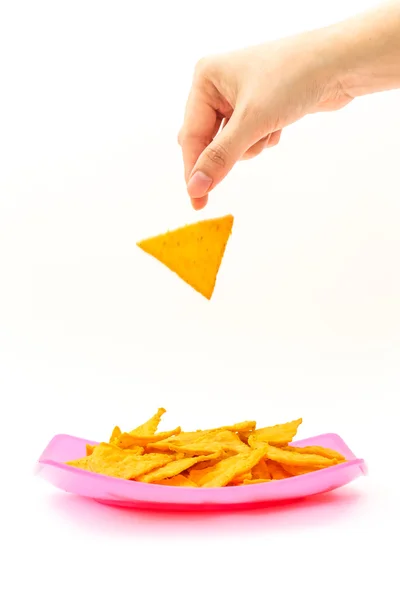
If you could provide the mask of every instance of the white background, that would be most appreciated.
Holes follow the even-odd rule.
[[[327,3],[314,0],[178,1],[0,1],[0,392],[2,433],[0,543],[4,551],[0,596],[12,599],[24,594],[44,599],[133,597],[198,598],[265,596],[308,599],[346,597],[367,591],[394,597],[398,588],[395,544],[400,534],[398,444],[400,381],[400,185],[399,181],[400,95],[396,92],[360,99],[339,113],[313,116],[284,131],[280,145],[256,160],[239,165],[213,195],[203,217],[234,213],[236,222],[212,301],[206,301],[135,247],[136,240],[197,219],[185,192],[180,152],[176,139],[195,62],[204,54],[236,48],[327,24],[354,14],[373,2],[350,0]],[[99,440],[107,437],[114,423],[130,429],[161,405],[168,409],[165,426],[202,427],[253,418],[266,425],[303,416],[302,437],[335,430],[358,455],[367,458],[371,475],[338,492],[290,507],[229,515],[170,515],[119,511],[63,494],[33,476],[34,463],[53,435],[62,432]]]

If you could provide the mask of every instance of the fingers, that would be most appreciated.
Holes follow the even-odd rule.
[[[209,192],[227,175],[237,161],[239,161],[244,154],[254,141],[251,129],[235,112],[218,134],[203,150],[195,164],[191,173],[187,186],[188,192],[190,196],[196,202],[192,203],[196,206],[204,206],[204,200]],[[198,203],[196,199],[202,199]]]
[[[186,184],[188,181],[189,177],[198,158],[203,151],[212,140],[220,128],[223,117],[211,104],[209,95],[203,86],[194,85],[189,95],[185,111],[184,122],[178,138],[182,150],[184,165]]]

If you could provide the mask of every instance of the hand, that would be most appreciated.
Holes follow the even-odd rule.
[[[335,62],[328,30],[321,30],[224,55],[201,59],[196,68],[192,88],[188,99],[183,126],[178,137],[182,149],[187,189],[195,209],[201,209],[206,205],[209,193],[228,173],[238,160],[255,157],[264,150],[278,144],[283,128],[310,113],[341,108],[353,98],[343,90],[339,81],[338,66]]]

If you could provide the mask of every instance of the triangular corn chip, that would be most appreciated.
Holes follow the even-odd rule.
[[[128,433],[122,433],[116,441],[113,443],[120,448],[124,449],[131,448],[135,446],[146,446],[149,444],[166,439],[176,434],[180,433],[181,429],[179,427],[173,430],[165,432],[155,433],[154,435],[144,436],[139,437]]]
[[[226,459],[222,460],[198,481],[195,482],[201,487],[221,487],[225,486],[242,474],[250,472],[253,467],[261,460],[265,453],[265,449],[250,450],[248,453],[242,453]]]
[[[338,452],[337,451],[319,446],[308,446],[304,447],[292,446],[286,446],[282,448],[282,449],[303,454],[314,454],[338,460],[338,462],[344,462],[346,461],[345,457]]]
[[[157,481],[157,485],[162,485],[180,487],[198,487],[195,483],[183,475],[181,474],[180,474],[173,477],[159,481]]]
[[[137,244],[141,249],[161,262],[198,292],[209,300],[213,293],[219,269],[232,228],[234,216],[228,215],[221,218],[211,219],[192,224],[142,241]]]
[[[200,457],[183,458],[172,462],[162,467],[156,469],[147,474],[137,478],[137,481],[148,483],[156,483],[162,480],[173,477],[180,474],[199,462],[208,460],[209,457],[199,456]]]
[[[280,464],[271,460],[267,460],[266,463],[268,469],[272,480],[280,480],[288,478],[291,474],[283,468]]]
[[[271,478],[271,475],[266,462],[264,458],[262,458],[258,464],[252,469],[252,478],[257,479],[265,479],[267,480]]]
[[[326,467],[334,465],[338,463],[337,459],[333,458],[329,458],[315,454],[303,454],[296,452],[285,450],[278,447],[271,446],[268,444],[264,444],[265,448],[265,456],[269,459],[285,467],[285,465],[298,466],[307,468],[314,467]],[[263,443],[259,442],[256,448],[262,448]]]
[[[301,418],[288,423],[276,425],[271,427],[267,427],[260,429],[256,429],[251,435],[248,440],[250,447],[254,441],[266,442],[272,445],[284,446],[291,442],[295,436],[299,427],[302,422]]]
[[[238,485],[243,485],[256,484],[269,482],[272,480],[268,479],[246,479],[243,481],[244,482]]]
[[[117,444],[120,436],[121,434],[121,429],[117,426],[115,426],[111,434],[109,442],[111,444]]]
[[[96,473],[126,479],[134,479],[144,474],[159,468],[174,460],[173,456],[162,454],[150,454],[143,456],[125,452],[110,444],[102,443],[93,449],[92,454],[80,459],[67,462],[66,464],[72,466]]]
[[[130,435],[134,437],[142,437],[151,436],[155,434],[160,423],[162,417],[166,411],[164,408],[159,408],[156,414],[152,416],[149,420],[144,423],[130,432]]]

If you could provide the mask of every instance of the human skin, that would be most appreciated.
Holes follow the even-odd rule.
[[[356,98],[367,94],[400,88],[400,0],[396,0],[385,4],[372,11],[328,27],[226,54],[207,57],[200,60],[196,67],[191,90],[187,102],[183,124],[178,138],[182,149],[185,177],[188,192],[195,210],[202,209],[207,203],[209,193],[220,183],[239,160],[250,158],[279,143],[282,129],[311,113],[338,110]]]

